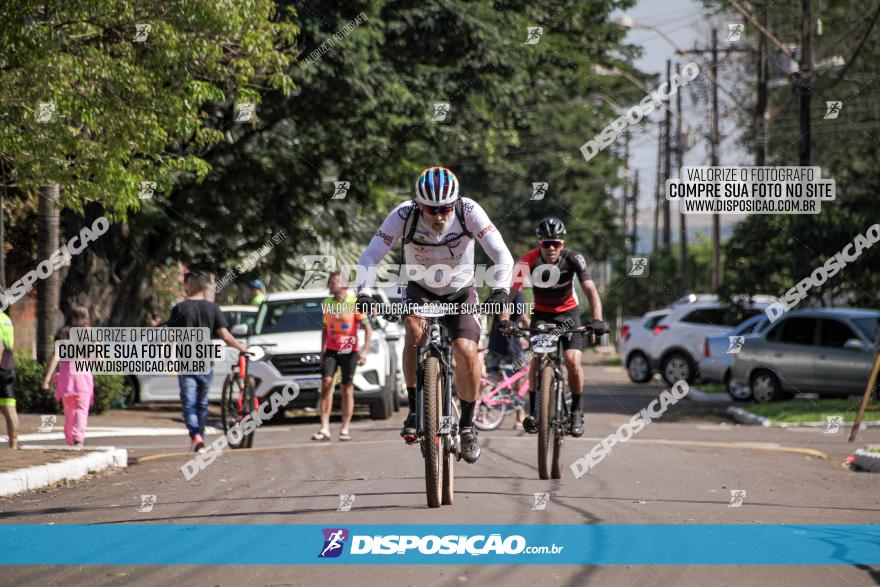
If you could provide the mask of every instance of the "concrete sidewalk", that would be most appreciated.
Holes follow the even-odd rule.
[[[0,496],[9,496],[46,487],[62,481],[72,481],[109,468],[124,468],[128,466],[127,450],[113,447],[96,447],[92,449],[76,449],[61,446],[47,448],[12,450],[4,450],[2,466],[0,470]]]
[[[90,415],[83,450],[64,445],[64,414],[20,414],[18,436],[21,450],[6,449],[7,436],[0,436],[0,497],[41,488],[60,482],[79,479],[89,474],[114,467],[126,467],[128,463],[127,449],[101,445],[113,444],[113,438],[169,436],[187,437],[187,430],[182,420],[179,404],[147,404],[133,409],[113,410],[101,415]],[[210,406],[210,418],[219,418],[218,406]],[[206,434],[218,433],[216,429],[207,426]],[[32,444],[48,442],[52,444]]]

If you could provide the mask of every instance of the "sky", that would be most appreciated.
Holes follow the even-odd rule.
[[[726,41],[728,22],[742,22],[742,20],[715,17],[710,20],[705,9],[697,2],[690,0],[641,0],[631,9],[623,13],[630,17],[639,25],[645,25],[661,30],[683,49],[711,46],[711,28],[713,23],[719,28],[718,39],[719,48],[732,45]],[[650,121],[642,120],[638,135],[630,142],[630,169],[639,171],[640,197],[638,208],[638,253],[650,253],[653,231],[653,217],[657,154],[657,122],[663,115],[655,112]],[[673,59],[673,71],[676,61],[682,64],[686,62],[677,56],[672,45],[654,30],[631,28],[626,38],[626,42],[643,47],[643,56],[635,61],[637,68],[645,72],[659,74],[665,78],[665,64],[667,59]],[[736,144],[736,128],[733,120],[722,115],[720,122],[722,145],[720,151],[720,165],[752,165],[751,156]],[[711,215],[687,215],[688,240],[692,242],[699,232],[709,238],[711,227]],[[709,150],[705,140],[697,139],[697,144],[684,155],[684,165],[709,165]],[[709,127],[708,108],[689,112],[692,103],[685,93],[683,99],[684,120]],[[743,216],[721,215],[722,239]],[[679,230],[677,206],[672,204],[672,240],[677,243]],[[731,100],[719,91],[719,109],[723,112]],[[724,67],[718,73],[719,82],[730,91],[731,85],[724,80]]]

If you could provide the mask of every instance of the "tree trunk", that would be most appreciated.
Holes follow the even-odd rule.
[[[37,360],[47,362],[53,351],[53,337],[60,323],[59,302],[61,276],[56,272],[52,272],[47,279],[38,279],[36,283],[37,297]],[[59,198],[60,188],[58,184],[44,186],[39,189],[37,252],[38,264],[48,259],[59,246],[59,217],[57,206]]]
[[[63,288],[65,310],[72,302],[87,307],[93,324],[107,326],[148,326],[152,311],[164,310],[154,294],[152,280],[154,271],[162,265],[170,252],[173,240],[161,226],[150,226],[149,221],[134,214],[126,224],[111,222],[109,230],[98,238],[79,254],[73,257]],[[104,213],[98,206],[87,208],[85,218],[73,213],[65,213],[64,223],[69,234],[76,234],[85,226],[89,226]],[[139,232],[131,230],[131,226],[138,226]],[[159,316],[164,320],[168,316]]]

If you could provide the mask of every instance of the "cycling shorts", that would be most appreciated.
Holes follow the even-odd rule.
[[[332,377],[338,366],[341,370],[341,383],[344,385],[350,385],[353,381],[353,376],[356,370],[359,353],[357,352],[340,353],[333,350],[327,350],[324,354],[324,360],[321,367],[321,372],[323,377]]]
[[[451,294],[443,296],[432,293],[414,282],[409,282],[404,293],[403,303],[423,304],[429,302],[456,303],[473,305],[478,303],[478,297],[476,289],[472,287],[465,288]],[[476,314],[455,314],[444,316],[441,320],[448,331],[451,340],[463,338],[479,343],[481,335],[481,317]]]
[[[0,368],[0,406],[15,406],[16,402],[14,392],[15,373],[14,369],[6,369]]]

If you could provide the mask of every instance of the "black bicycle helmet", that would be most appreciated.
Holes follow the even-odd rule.
[[[560,239],[565,236],[566,232],[565,226],[561,220],[555,217],[548,217],[541,220],[537,227],[536,234],[539,239]]]

